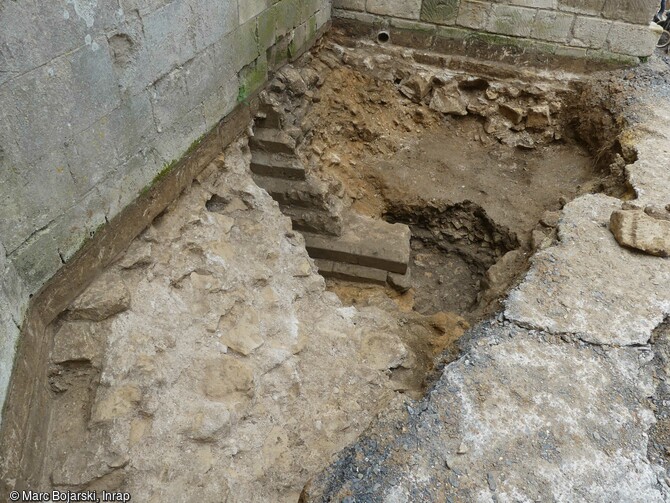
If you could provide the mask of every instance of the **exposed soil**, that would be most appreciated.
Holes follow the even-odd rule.
[[[196,499],[205,487],[212,499],[229,496],[229,501],[294,501],[307,478],[327,464],[332,455],[351,443],[398,392],[419,398],[445,361],[457,358],[460,338],[473,323],[498,310],[500,300],[526,269],[528,256],[555,240],[559,209],[580,194],[603,191],[623,197],[622,169],[635,155],[606,140],[619,125],[595,100],[586,114],[574,115],[588,100],[577,85],[560,78],[532,83],[459,75],[384,54],[327,47],[302,61],[322,80],[317,91],[291,96],[296,133],[311,174],[330,182],[345,205],[365,215],[408,224],[413,232],[409,290],[329,280],[325,284],[346,307],[324,289],[301,240],[250,176],[248,151],[240,144],[228,153],[228,160],[204,173],[189,191],[152,225],[93,287],[97,303],[121,303],[123,308],[96,318],[72,319],[73,308],[50,328],[55,339],[50,383],[54,401],[45,478],[51,486],[66,489],[132,489],[136,495],[158,501],[182,492]],[[455,115],[438,111],[430,96],[447,87],[462,100],[463,111]],[[109,291],[114,281],[130,292],[126,298]],[[661,423],[658,430],[659,446],[667,439]],[[540,125],[530,123],[531,114],[540,115]]]
[[[312,66],[328,74],[316,95],[300,98],[302,118],[297,121],[307,136],[301,151],[313,174],[340,185],[340,194],[353,210],[369,216],[409,224],[413,232],[411,272],[414,293],[412,308],[419,313],[454,312],[474,323],[499,308],[499,300],[527,268],[527,258],[537,249],[548,246],[554,238],[558,212],[565,203],[584,193],[604,192],[619,197],[627,196],[622,174],[628,160],[617,154],[618,145],[611,141],[619,127],[608,110],[591,103],[585,109],[581,83],[561,78],[511,81],[448,72],[384,54],[374,54],[370,48],[346,49],[341,58],[344,64],[331,64],[336,59],[326,48]],[[452,113],[439,112],[433,97],[444,90],[457,98],[462,109]],[[347,303],[346,283],[329,279],[329,286]],[[499,262],[511,250],[521,250],[511,259]],[[546,110],[546,118],[537,121],[537,110]],[[486,273],[498,262],[494,277]]]

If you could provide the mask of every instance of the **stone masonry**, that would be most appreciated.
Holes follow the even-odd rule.
[[[115,0],[50,2],[4,1],[0,1],[0,350],[0,408],[4,402],[17,342],[29,300],[100,226],[104,225],[136,198],[138,194],[177,159],[265,82],[269,71],[285,62],[313,42],[316,32],[330,20],[329,0]]]
[[[543,53],[550,53],[560,56],[605,60],[629,57],[646,57],[652,54],[658,36],[657,32],[649,27],[649,22],[658,6],[655,0],[629,0],[618,2],[599,0],[538,0],[501,0],[485,1],[463,0],[333,0],[334,17],[361,21],[378,26],[389,26],[392,40],[394,31],[413,31],[430,40],[482,38],[485,42],[515,46]]]

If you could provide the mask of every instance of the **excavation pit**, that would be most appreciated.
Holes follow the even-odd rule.
[[[410,248],[407,272],[392,271],[355,257],[317,265],[345,303],[368,303],[374,289],[385,289],[389,296],[422,315],[453,312],[473,323],[500,309],[499,301],[527,268],[529,256],[555,242],[561,207],[579,195],[599,192],[622,198],[633,197],[624,177],[625,165],[635,161],[635,153],[622,152],[616,140],[620,129],[606,108],[595,105],[583,77],[565,72],[529,72],[464,60],[458,62],[424,52],[365,43],[347,47],[328,42],[297,66],[281,70],[262,99],[264,106],[255,127],[260,139],[251,143],[253,156],[282,155],[298,160],[304,174],[305,194],[317,189],[324,199],[312,209],[319,217],[295,210],[308,198],[293,193],[293,203],[268,181],[268,169],[256,181],[276,198],[298,231],[327,234],[337,242],[346,215],[408,225],[411,231]],[[365,287],[350,284],[348,280],[381,285]],[[365,241],[365,229],[356,230]]]
[[[628,198],[622,170],[635,156],[617,146],[618,126],[605,110],[591,105],[588,87],[576,75],[519,72],[463,62],[451,68],[438,56],[375,43],[346,48],[328,39],[293,65],[281,68],[262,96],[252,138],[239,140],[197,177],[195,182],[47,329],[50,345],[48,390],[51,410],[40,483],[58,489],[129,489],[137,500],[162,501],[179,492],[185,499],[247,501],[297,501],[305,482],[362,433],[390,401],[421,397],[445,364],[458,358],[461,338],[470,326],[501,310],[499,302],[523,274],[533,253],[556,242],[561,207],[578,195],[597,192]]]

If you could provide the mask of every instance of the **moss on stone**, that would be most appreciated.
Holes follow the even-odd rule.
[[[268,67],[266,55],[262,55],[253,62],[242,69],[239,73],[239,82],[238,95],[237,99],[238,103],[244,102],[247,98],[262,86],[267,80]]]

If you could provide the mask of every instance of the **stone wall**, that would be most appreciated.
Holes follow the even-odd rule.
[[[317,32],[330,18],[330,0],[73,0],[41,2],[33,0],[0,0],[0,407],[4,402],[19,335],[30,298],[82,247],[83,243],[130,203],[164,171],[266,81],[268,73],[312,43]]]
[[[650,56],[653,52],[658,35],[648,24],[660,3],[655,0],[625,0],[618,2],[607,0],[498,0],[483,1],[471,0],[333,0],[333,17],[352,19],[376,25],[389,25],[392,39],[394,30],[419,33],[421,45],[432,45],[435,39],[470,39],[478,37],[489,43],[518,46],[542,53],[602,60]]]

